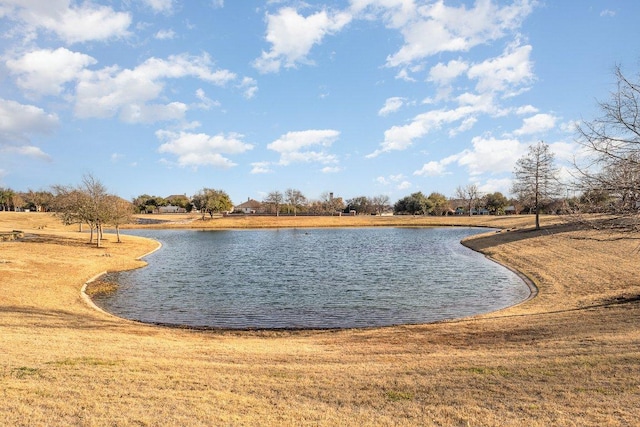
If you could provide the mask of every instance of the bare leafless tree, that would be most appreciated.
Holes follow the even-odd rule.
[[[514,179],[512,188],[512,192],[517,195],[520,201],[533,207],[535,211],[535,229],[539,231],[540,227],[539,216],[542,204],[547,202],[558,194],[558,170],[554,162],[554,155],[551,151],[548,145],[541,141],[536,144],[530,146],[527,154],[518,160],[514,169]]]
[[[467,208],[468,215],[471,216],[472,214],[472,209],[474,205],[480,197],[480,190],[476,184],[469,184],[463,187],[459,185],[456,189],[455,196],[464,202]]]
[[[300,190],[289,188],[284,193],[285,197],[285,201],[292,207],[294,212],[294,216],[297,215],[297,211],[299,207],[303,206],[306,202],[306,198]]]
[[[597,207],[588,205],[590,198],[585,198],[587,204],[582,206],[582,210],[601,210],[614,215],[609,223],[614,226],[626,229],[640,229],[640,84],[629,80],[623,73],[619,65],[615,67],[616,90],[612,92],[608,101],[598,103],[601,113],[599,117],[589,121],[585,120],[577,127],[578,135],[577,141],[583,146],[585,155],[576,164],[579,181],[579,187],[583,194],[607,194],[607,204]]]
[[[120,230],[120,226],[124,224],[130,223],[133,217],[134,207],[132,203],[115,195],[108,195],[105,201],[107,209],[107,223],[115,227],[117,238],[117,242],[121,244]]]

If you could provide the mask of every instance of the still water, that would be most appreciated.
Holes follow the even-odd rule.
[[[134,230],[127,233],[155,238],[163,244],[162,249],[144,258],[149,264],[146,268],[109,275],[121,285],[115,294],[95,298],[95,303],[110,312],[126,318],[147,322],[226,328],[340,328],[425,323],[497,310],[524,300],[529,296],[529,288],[516,274],[460,244],[461,238],[488,230],[471,228],[358,228],[354,229],[300,229],[203,231],[183,230]]]

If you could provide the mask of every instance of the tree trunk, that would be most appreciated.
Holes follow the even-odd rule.
[[[536,188],[535,201],[535,230],[540,230],[539,211],[540,210],[539,205],[538,191]]]

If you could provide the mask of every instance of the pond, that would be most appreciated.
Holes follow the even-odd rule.
[[[164,246],[144,259],[150,264],[145,268],[108,275],[120,285],[116,293],[95,297],[94,302],[103,309],[122,317],[145,322],[201,327],[250,329],[275,328],[346,328],[425,323],[489,312],[521,302],[530,295],[529,288],[514,272],[459,244],[464,237],[484,232],[488,229],[450,227],[446,228],[387,228],[228,230],[205,231],[183,230],[131,230],[127,233],[158,239]]]

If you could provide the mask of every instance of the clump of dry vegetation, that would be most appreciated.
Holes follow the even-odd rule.
[[[97,280],[89,283],[87,285],[84,292],[90,297],[94,297],[100,295],[108,295],[116,292],[118,288],[118,284],[114,282],[101,280]]]
[[[0,265],[0,388],[2,395],[0,418],[8,425],[434,425],[450,426],[561,425],[573,426],[634,425],[640,417],[640,279],[637,274],[638,235],[622,239],[603,231],[587,230],[557,222],[555,217],[541,217],[543,230],[532,230],[532,217],[452,219],[459,224],[501,227],[512,231],[492,232],[466,240],[465,244],[529,276],[539,290],[537,297],[511,308],[466,319],[423,325],[336,331],[261,332],[195,331],[146,325],[115,318],[85,305],[79,293],[82,284],[100,272],[140,267],[143,263],[135,258],[156,248],[156,242],[126,235],[120,245],[107,235],[102,249],[88,244],[85,237],[59,226],[48,215],[0,213],[0,229],[19,227],[34,237],[0,244],[4,264]],[[397,218],[405,226],[445,225],[444,220]],[[250,225],[251,218],[210,220],[222,227]],[[320,225],[309,221],[303,226],[338,226],[324,221]],[[47,229],[34,228],[45,222]]]

